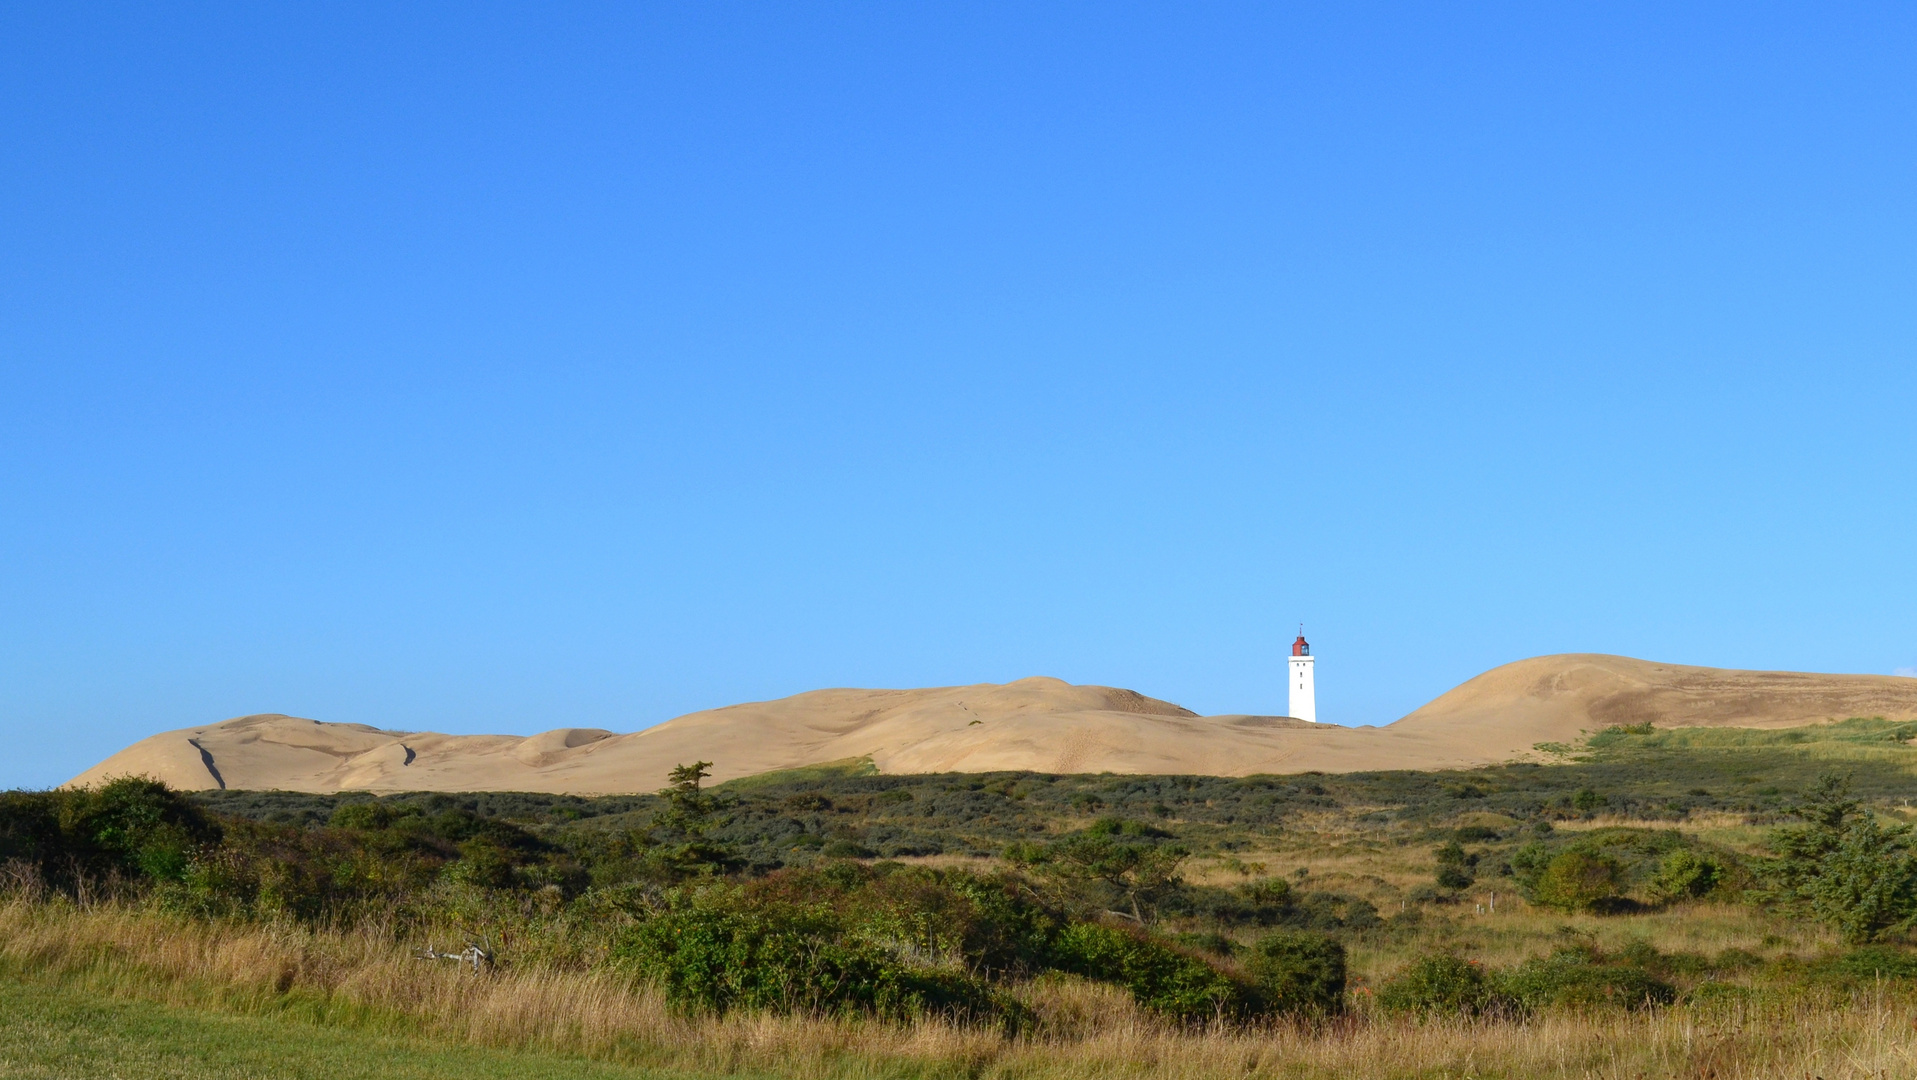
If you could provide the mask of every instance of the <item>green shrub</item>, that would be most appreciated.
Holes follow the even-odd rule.
[[[845,932],[901,953],[988,972],[1033,973],[1051,965],[1051,942],[1064,919],[1035,901],[1014,879],[890,863],[867,865],[851,861],[836,861],[799,871],[779,871],[745,887],[744,894],[755,901],[793,905],[828,905]]]
[[[362,830],[374,830],[391,828],[403,818],[417,818],[423,820],[423,809],[414,805],[396,805],[375,801],[343,803],[331,815],[328,821],[329,827]]]
[[[1883,826],[1850,795],[1847,779],[1825,774],[1805,802],[1794,811],[1808,823],[1775,831],[1771,842],[1778,855],[1766,866],[1772,898],[1833,925],[1847,944],[1869,943],[1917,924],[1917,852],[1913,852],[1910,826]]]
[[[1057,969],[1125,986],[1140,1004],[1162,1014],[1184,1020],[1204,1019],[1241,1010],[1245,1004],[1239,986],[1205,962],[1179,953],[1136,932],[1090,923],[1075,923],[1062,929],[1053,945],[1053,964]]]
[[[1434,855],[1438,868],[1435,877],[1436,884],[1443,888],[1457,890],[1467,888],[1475,881],[1471,868],[1477,863],[1477,856],[1467,854],[1459,842],[1452,840],[1436,849]]]
[[[753,909],[726,902],[731,898],[700,896],[678,909],[639,924],[612,951],[613,962],[658,985],[676,1007],[722,1013],[733,1009],[810,1010],[905,1018],[933,1013],[976,1019],[1009,1019],[1017,1011],[987,985],[960,970],[913,967],[876,945],[845,937],[828,911],[779,905]]]
[[[1682,995],[1684,1002],[1693,1006],[1738,1005],[1748,1003],[1756,997],[1756,992],[1750,988],[1736,984],[1716,981],[1707,981],[1697,985]]]
[[[1559,853],[1546,864],[1533,889],[1535,901],[1543,905],[1569,912],[1590,910],[1620,895],[1622,890],[1622,871],[1617,861],[1607,856],[1572,850]]]
[[[1242,883],[1235,888],[1238,893],[1255,904],[1283,907],[1291,903],[1293,891],[1290,882],[1280,877],[1269,877]]]
[[[0,862],[17,862],[32,865],[44,883],[71,893],[87,882],[97,886],[111,881],[179,884],[186,876],[196,856],[219,845],[223,831],[194,802],[157,781],[127,776],[92,789],[43,792],[11,792],[0,794]]]
[[[1724,877],[1724,868],[1714,859],[1687,849],[1677,849],[1667,854],[1661,862],[1651,884],[1652,893],[1660,899],[1669,902],[1703,897],[1713,891]]]
[[[1903,826],[1885,828],[1869,818],[1852,824],[1844,833],[1837,847],[1823,858],[1820,872],[1807,889],[1813,911],[1837,928],[1845,943],[1871,942],[1917,923],[1917,856],[1909,846],[1910,828]]]
[[[160,883],[155,896],[163,908],[185,914],[207,917],[229,916],[240,913],[256,898],[258,890],[257,878],[248,862],[236,852],[221,848],[205,849],[192,860],[178,880]]]
[[[1209,954],[1223,958],[1229,958],[1238,951],[1237,943],[1230,938],[1221,933],[1210,931],[1194,931],[1174,934],[1171,939],[1178,945],[1186,950]]]
[[[877,853],[853,840],[839,839],[824,844],[820,851],[821,855],[828,858],[846,858],[855,859],[872,857]]]
[[[1535,900],[1535,888],[1538,880],[1553,857],[1553,849],[1543,839],[1529,841],[1510,854],[1508,862],[1520,891],[1528,898]]]
[[[1078,893],[1080,903],[1106,908],[1127,907],[1135,921],[1144,923],[1154,916],[1158,902],[1184,886],[1178,870],[1190,853],[1182,844],[1159,844],[1155,840],[1168,834],[1134,822],[1103,818],[1083,833],[1060,838],[1041,847],[1016,844],[1006,850],[1006,856]],[[1120,836],[1142,838],[1140,842],[1119,842]]]
[[[510,854],[499,846],[483,839],[474,839],[460,845],[460,859],[446,866],[444,872],[450,880],[488,888],[510,888],[515,882],[515,867]]]
[[[1377,992],[1377,1003],[1388,1012],[1432,1016],[1477,1015],[1494,1009],[1499,1003],[1495,985],[1479,963],[1448,954],[1422,957],[1383,984]]]
[[[1881,980],[1906,980],[1917,979],[1917,953],[1885,946],[1863,946],[1821,961],[1812,969],[1819,975],[1844,981],[1871,982]]]
[[[1252,948],[1244,966],[1254,985],[1261,1011],[1292,1015],[1330,1015],[1343,1011],[1347,976],[1346,951],[1342,943],[1327,935],[1308,932],[1277,932],[1261,938]]]
[[[1084,830],[1085,835],[1097,837],[1170,838],[1173,834],[1138,821],[1107,817],[1098,819]]]
[[[1566,949],[1546,957],[1534,958],[1502,976],[1500,982],[1504,994],[1524,1008],[1621,1006],[1629,1009],[1672,1004],[1677,991],[1640,966],[1608,963],[1588,950]]]

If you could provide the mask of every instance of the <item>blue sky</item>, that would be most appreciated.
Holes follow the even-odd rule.
[[[529,732],[570,724],[630,730],[694,709],[836,685],[915,686],[1049,676],[1132,687],[1207,712],[1283,712],[1282,652],[1301,620],[1318,651],[1321,718],[1386,723],[1476,672],[1532,654],[1595,650],[1698,665],[1885,673],[1917,665],[1917,68],[1917,15],[1900,5],[1103,5],[26,5],[0,9],[0,724],[14,731],[0,784],[51,785],[144,734],[262,710],[420,730]]]

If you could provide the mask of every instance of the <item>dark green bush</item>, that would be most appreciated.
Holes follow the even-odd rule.
[[[474,839],[460,845],[460,858],[446,867],[445,872],[452,880],[488,888],[511,888],[516,880],[514,861],[508,851],[484,839]]]
[[[1622,894],[1622,869],[1616,860],[1606,855],[1593,854],[1579,850],[1569,850],[1556,855],[1546,864],[1533,889],[1535,902],[1567,912],[1591,910]]]
[[[61,827],[60,801],[54,793],[14,791],[0,794],[0,864],[10,868],[29,867],[46,883],[55,884],[64,864],[78,863],[78,859],[69,854],[69,839]]]
[[[1323,1016],[1343,1012],[1347,974],[1344,944],[1327,935],[1309,932],[1283,931],[1264,936],[1252,947],[1245,962],[1246,972],[1253,982],[1261,1011],[1278,1014]]]
[[[830,858],[871,858],[877,853],[853,840],[839,839],[825,843],[820,850],[822,856]]]
[[[1478,860],[1476,856],[1468,855],[1457,840],[1451,840],[1433,851],[1438,868],[1434,879],[1440,887],[1455,890],[1467,888],[1474,882],[1474,876],[1471,870]]]
[[[1534,892],[1537,881],[1555,854],[1555,850],[1549,842],[1541,838],[1530,841],[1511,853],[1508,862],[1520,891],[1528,898],[1534,898]],[[1541,837],[1550,836],[1550,831],[1537,834]]]
[[[398,804],[376,801],[341,804],[331,815],[328,821],[329,826],[336,828],[366,830],[389,829],[404,818],[417,818],[424,821],[424,809],[417,805]]]
[[[1848,779],[1826,774],[1795,812],[1807,824],[1776,830],[1771,841],[1777,856],[1766,866],[1770,898],[1832,924],[1847,944],[1868,943],[1917,925],[1917,859],[1908,825],[1882,826],[1851,794]]]
[[[0,861],[31,864],[46,884],[70,892],[85,883],[100,885],[113,878],[126,882],[181,882],[197,854],[219,844],[223,831],[195,803],[157,781],[127,776],[92,790],[0,793]]]
[[[1246,882],[1237,886],[1235,891],[1248,900],[1256,904],[1266,904],[1281,907],[1288,905],[1292,899],[1293,890],[1290,882],[1280,877],[1269,877]]]
[[[805,921],[787,923],[786,930],[816,939],[850,941],[977,972],[1034,974],[1055,969],[1122,985],[1144,1006],[1173,1017],[1191,1019],[1242,1011],[1248,1004],[1238,985],[1204,961],[1171,948],[1142,931],[1069,920],[1030,899],[1015,879],[881,863],[832,862],[806,871],[780,871],[739,891],[740,902],[756,912],[811,912]],[[706,969],[695,964],[688,975],[658,972],[670,993],[689,994],[696,1003],[748,991],[674,991],[668,979],[679,979],[689,986],[726,986],[697,973]],[[767,934],[739,930],[728,938],[776,958],[776,945],[757,945]],[[736,957],[717,966],[747,964],[751,961]],[[783,986],[791,979],[778,975],[773,981]]]
[[[1385,1011],[1423,1016],[1468,1016],[1493,1011],[1501,1003],[1494,983],[1479,963],[1448,954],[1422,957],[1383,984],[1377,992],[1377,1002]]]
[[[1221,933],[1205,931],[1183,932],[1172,935],[1171,940],[1180,947],[1187,950],[1227,958],[1234,956],[1239,950],[1238,944]]]
[[[258,881],[251,865],[238,852],[223,848],[205,849],[190,862],[179,880],[159,883],[157,898],[165,908],[182,913],[207,917],[229,916],[243,913],[257,899]]]
[[[1753,999],[1757,993],[1750,988],[1736,984],[1715,981],[1707,981],[1697,985],[1682,995],[1684,1002],[1698,1006],[1743,1004]]]
[[[1167,834],[1139,823],[1103,818],[1084,832],[1059,838],[1044,845],[1014,844],[1005,849],[1006,858],[1067,888],[1081,907],[1128,910],[1139,924],[1155,918],[1160,901],[1178,895],[1185,887],[1178,870],[1190,853],[1183,845],[1156,842]],[[1137,838],[1131,842],[1120,842],[1119,837]]]
[[[1524,1008],[1620,1006],[1628,1009],[1672,1004],[1676,997],[1675,989],[1639,966],[1606,962],[1603,957],[1588,950],[1567,949],[1525,962],[1499,979],[1504,994]]]
[[[1823,858],[1820,872],[1808,889],[1812,910],[1837,928],[1844,941],[1852,943],[1872,942],[1917,924],[1917,854],[1911,850],[1909,826],[1883,827],[1873,820],[1861,820],[1846,830],[1836,848]]]
[[[1014,879],[888,863],[868,865],[850,861],[837,861],[800,871],[780,871],[745,886],[744,895],[756,902],[829,906],[844,927],[866,939],[912,954],[996,974],[1030,974],[1051,966],[1051,941],[1064,920],[1061,915],[1033,901]]]
[[[868,1014],[897,1018],[936,1014],[972,1019],[1009,1019],[1018,1010],[982,981],[960,970],[911,966],[880,946],[848,937],[829,910],[782,905],[744,906],[729,892],[693,897],[681,907],[637,925],[613,950],[611,960],[661,987],[670,1002],[684,1009],[720,1012],[736,1009],[797,1010]]]
[[[1882,980],[1917,980],[1917,953],[1886,946],[1863,946],[1824,960],[1814,965],[1813,970],[1817,975],[1836,980],[1867,983]]]
[[[1659,865],[1658,871],[1651,883],[1651,892],[1661,900],[1674,901],[1704,897],[1713,891],[1724,878],[1724,867],[1715,859],[1688,849],[1677,849],[1666,855]]]
[[[1096,820],[1083,831],[1085,835],[1097,837],[1154,838],[1160,839],[1172,837],[1171,833],[1139,821],[1107,817]]]
[[[1207,963],[1179,953],[1134,931],[1089,923],[1074,923],[1064,928],[1054,941],[1052,959],[1058,969],[1126,987],[1140,1004],[1162,1014],[1184,1020],[1205,1019],[1242,1010],[1246,1004],[1243,993],[1235,983]]]

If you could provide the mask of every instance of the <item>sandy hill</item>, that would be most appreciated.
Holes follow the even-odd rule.
[[[912,690],[837,689],[689,714],[633,734],[567,727],[527,737],[411,733],[265,714],[155,735],[110,757],[70,782],[83,785],[126,774],[148,774],[181,788],[336,790],[514,790],[596,794],[656,790],[676,763],[710,759],[717,780],[826,761],[870,757],[882,772],[991,771],[1247,774],[1278,772],[1466,767],[1531,755],[1537,742],[1564,741],[1612,725],[1782,727],[1856,716],[1917,717],[1917,678],[1739,671],[1660,664],[1616,656],[1569,654],[1523,660],[1479,675],[1385,728],[1349,728],[1264,716],[1206,716],[1127,690],[1032,677],[1010,683]]]

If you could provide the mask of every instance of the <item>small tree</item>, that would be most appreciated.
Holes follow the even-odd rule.
[[[653,840],[662,832],[670,842],[655,849],[649,859],[670,877],[701,876],[722,873],[739,865],[740,861],[731,846],[709,840],[708,833],[723,823],[718,815],[724,804],[717,798],[702,790],[701,781],[710,775],[711,762],[698,761],[690,765],[680,764],[669,772],[669,787],[659,792],[668,805],[652,819]]]
[[[1058,880],[1071,883],[1102,883],[1114,891],[1130,912],[1113,911],[1143,925],[1154,913],[1155,902],[1167,890],[1181,883],[1178,870],[1189,855],[1188,849],[1176,844],[1157,845],[1119,842],[1109,836],[1083,835],[1065,838],[1041,848],[1021,844],[1007,850],[1008,856]]]
[[[1776,830],[1771,845],[1778,854],[1766,865],[1772,899],[1834,925],[1847,943],[1865,943],[1917,924],[1917,856],[1912,853],[1909,826],[1882,826],[1850,795],[1847,779],[1827,773],[1795,812],[1806,824]]]
[[[1264,1009],[1281,1014],[1323,1016],[1343,1011],[1347,976],[1346,950],[1340,941],[1320,933],[1279,931],[1258,940],[1244,966],[1255,984]]]
[[[660,793],[667,801],[667,810],[657,818],[657,823],[691,834],[703,834],[710,823],[716,801],[712,796],[702,791],[701,781],[710,776],[711,761],[698,761],[690,765],[680,764],[669,772],[669,786]]]
[[[1378,1004],[1388,1012],[1430,1016],[1476,1015],[1493,1009],[1499,1003],[1495,987],[1480,964],[1452,955],[1440,954],[1423,957],[1388,980],[1380,988],[1377,995]]]
[[[1466,889],[1475,881],[1471,868],[1476,863],[1476,858],[1467,854],[1463,848],[1455,839],[1435,849],[1434,854],[1437,863],[1436,882],[1440,887],[1452,889]]]
[[[1873,819],[1863,819],[1848,829],[1839,847],[1824,859],[1824,870],[1811,889],[1812,908],[1827,921],[1835,925],[1847,943],[1871,942],[1891,932],[1908,929],[1917,919],[1917,858],[1909,847],[1910,826],[1883,827]]]
[[[1861,804],[1850,796],[1848,779],[1835,773],[1825,773],[1793,812],[1804,824],[1775,829],[1769,838],[1776,857],[1765,867],[1774,897],[1786,903],[1806,904],[1816,879],[1821,876],[1823,861],[1842,844],[1844,835],[1853,825],[1867,816]]]

